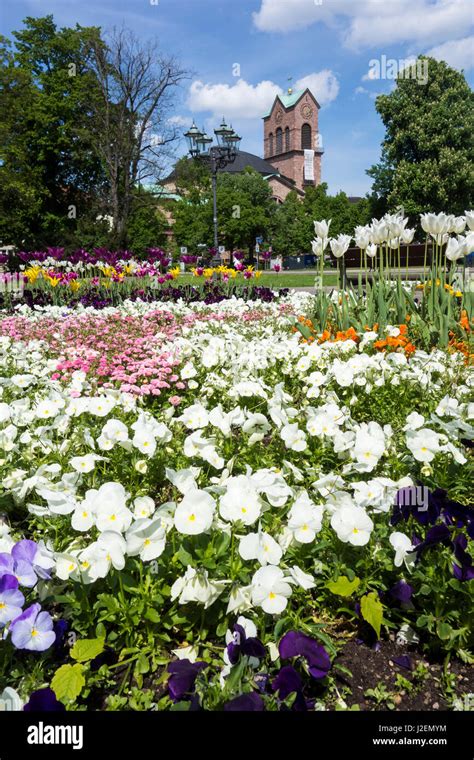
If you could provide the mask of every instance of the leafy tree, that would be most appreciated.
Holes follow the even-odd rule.
[[[372,201],[378,212],[403,206],[406,213],[412,216],[428,211],[447,211],[460,214],[473,204],[474,114],[474,96],[463,74],[449,67],[445,62],[422,56],[418,59],[422,66],[427,65],[428,76],[425,85],[415,78],[405,77],[402,71],[398,77],[395,90],[387,95],[380,95],[376,101],[376,107],[386,128],[386,134],[382,146],[382,160],[366,172],[374,179]]]
[[[119,247],[127,246],[128,226],[136,187],[141,183],[158,181],[162,175],[173,144],[179,137],[178,129],[169,120],[176,90],[188,74],[174,57],[163,53],[156,41],[142,44],[132,32],[123,29],[113,32],[107,43],[97,38],[92,43],[94,67],[100,94],[95,106],[94,119],[98,127],[96,131],[96,149],[102,160],[108,183],[109,214],[113,217],[112,235],[114,244]]]
[[[132,206],[127,228],[128,248],[138,255],[143,255],[147,247],[167,247],[168,241],[167,231],[169,228],[169,223],[165,215],[161,209],[157,207],[154,193],[141,191],[132,199]]]
[[[271,241],[273,251],[278,254],[287,255],[295,255],[302,252],[308,252],[310,249],[311,235],[313,226],[305,212],[305,208],[295,191],[291,191],[282,203],[276,207],[272,227]]]
[[[247,249],[253,255],[256,237],[261,235],[267,237],[271,219],[276,210],[271,195],[271,190],[268,184],[259,173],[249,167],[242,174],[220,173],[218,177],[217,192],[217,199],[219,230],[219,242],[230,250],[238,248]],[[183,199],[175,204],[173,214],[175,221],[173,232],[178,244],[196,251],[198,244],[212,245],[213,239],[212,216],[212,192],[204,180],[200,187],[192,184],[189,191],[184,190]],[[183,180],[179,186],[183,189]]]
[[[56,29],[52,16],[36,19],[28,17],[22,30],[14,33],[15,47],[3,38],[0,42],[0,109],[3,115],[0,130],[0,237],[3,241],[26,247],[62,244],[64,236],[74,231],[77,217],[96,214],[91,199],[101,193],[106,181],[100,160],[93,148],[91,109],[97,87],[90,65],[90,43],[100,32],[95,28]]]

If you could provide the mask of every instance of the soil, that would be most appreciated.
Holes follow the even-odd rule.
[[[454,658],[448,665],[448,673],[452,674],[450,681],[452,685],[448,693],[446,689],[446,680],[443,676],[443,663],[439,661],[430,661],[424,656],[406,645],[401,646],[390,640],[381,641],[377,650],[355,640],[351,640],[345,646],[335,662],[350,671],[351,675],[338,673],[337,680],[340,688],[349,687],[346,694],[345,688],[343,697],[348,706],[359,705],[360,710],[368,711],[394,709],[398,711],[440,711],[452,709],[453,696],[471,705],[469,709],[474,710],[474,668]],[[381,684],[390,692],[391,705],[366,696],[366,690],[379,688]],[[399,674],[413,685],[412,688],[404,688],[396,683],[396,679]],[[425,667],[425,675],[419,677],[414,673],[421,662]],[[404,656],[410,658],[404,662],[411,667],[404,667],[394,661]]]

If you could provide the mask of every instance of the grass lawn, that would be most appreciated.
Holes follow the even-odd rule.
[[[314,286],[316,274],[315,272],[308,273],[304,272],[300,273],[266,273],[262,274],[258,281],[258,285],[275,288],[308,287]],[[324,272],[324,285],[337,285],[337,272]],[[191,275],[185,274],[180,276],[178,283],[187,284],[197,280]]]

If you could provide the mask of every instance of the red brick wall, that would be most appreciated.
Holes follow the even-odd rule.
[[[286,110],[278,97],[275,101],[270,115],[264,119],[264,157],[284,175],[295,181],[296,185],[299,189],[304,189],[304,179],[303,175],[304,163],[304,151],[301,145],[301,129],[304,123],[309,123],[312,130],[312,149],[315,149],[315,139],[319,130],[318,123],[318,104],[310,92],[306,92],[295,105]],[[315,152],[314,161],[314,184],[321,184],[321,155]],[[277,153],[276,138],[276,133],[279,126],[282,130],[282,143],[283,153]],[[290,151],[286,153],[285,130],[287,126],[290,131]],[[273,133],[273,155],[270,151],[270,133]],[[311,108],[311,115],[303,113],[306,108]]]

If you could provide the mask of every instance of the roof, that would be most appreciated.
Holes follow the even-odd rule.
[[[277,97],[281,102],[285,108],[290,108],[295,105],[302,96],[306,90],[298,90],[290,94],[286,93],[282,95],[277,95]],[[274,102],[270,109],[262,118],[266,118],[270,115],[273,108]]]
[[[271,163],[254,154],[243,151],[239,151],[235,160],[233,163],[229,164],[223,169],[218,171],[226,173],[240,173],[244,171],[246,167],[250,167],[265,177],[269,175],[279,175],[280,173]]]

